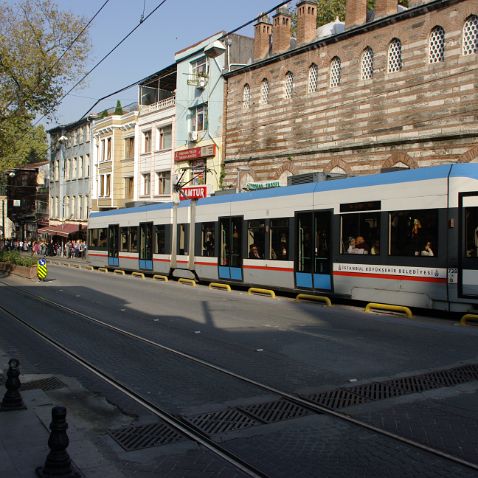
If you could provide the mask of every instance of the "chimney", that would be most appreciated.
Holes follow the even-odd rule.
[[[346,29],[365,24],[366,23],[367,9],[367,0],[347,0],[346,3],[345,26]]]
[[[299,45],[313,41],[316,37],[317,25],[316,26],[317,18],[317,3],[313,0],[302,0],[297,5],[297,44]]]
[[[263,14],[258,21],[255,26],[254,46],[253,50],[253,54],[254,60],[259,60],[265,58],[269,53],[270,45],[270,41],[272,33],[272,26],[267,15]]]
[[[289,12],[287,7],[281,7],[277,9],[277,13],[273,16],[272,39],[272,53],[275,54],[280,53],[286,51],[290,48],[291,30],[291,16]]]
[[[376,0],[375,7],[375,19],[380,18],[391,15],[396,14],[398,10],[398,0]]]

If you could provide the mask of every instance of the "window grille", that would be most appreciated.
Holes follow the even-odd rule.
[[[463,54],[466,55],[474,54],[478,53],[478,15],[471,15],[466,21],[464,26],[463,35]]]
[[[334,57],[331,62],[330,67],[330,86],[331,88],[339,86],[341,82],[341,62],[340,58],[336,57]]]
[[[431,64],[440,62],[444,62],[445,48],[445,33],[444,29],[440,26],[435,26],[431,32],[429,39],[429,63]]]
[[[308,86],[308,93],[313,93],[317,91],[318,79],[318,67],[316,64],[312,64],[309,69]]]
[[[285,87],[285,94],[287,99],[288,99],[292,98],[294,83],[293,85],[294,78],[293,80],[293,75],[290,71],[286,74]]]
[[[362,52],[361,69],[361,80],[368,80],[373,78],[374,66],[373,59],[374,61],[373,55],[373,51],[369,46]]]
[[[245,84],[243,90],[243,109],[245,110],[249,110],[250,106],[251,98],[250,88],[249,84]]]
[[[389,45],[388,58],[388,72],[391,73],[400,71],[402,67],[402,60],[401,41],[398,39],[393,39]]]
[[[262,83],[261,84],[261,104],[268,104],[269,94],[269,83],[267,79],[263,79]]]

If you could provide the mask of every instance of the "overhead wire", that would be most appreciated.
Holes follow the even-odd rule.
[[[163,5],[168,1],[166,0],[162,0],[161,2],[132,29],[105,55],[79,80],[58,100],[58,105],[81,83],[99,66],[120,46],[147,20]],[[40,119],[35,122],[35,125],[39,123],[48,114],[44,114]]]
[[[238,27],[224,34],[217,39],[219,40],[223,39],[232,34],[242,29],[260,19],[265,15],[267,15],[272,12],[284,5],[290,2],[290,0],[286,1],[283,1],[270,9],[268,11],[264,12]],[[80,119],[84,118],[98,103],[116,94],[132,87],[138,84],[138,83],[144,79],[142,78],[133,83],[118,90],[112,93],[110,93],[101,98],[97,100],[95,104],[90,107],[82,116]]]

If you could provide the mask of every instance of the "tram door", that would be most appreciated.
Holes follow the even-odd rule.
[[[153,225],[152,221],[147,223],[139,223],[139,235],[140,233],[139,242],[139,268],[145,270],[153,270]]]
[[[108,266],[117,267],[119,266],[119,225],[108,225]]]
[[[295,266],[295,277],[296,287],[299,288],[328,291],[332,291],[331,268],[331,221],[332,215],[331,211],[315,211],[311,212],[298,213],[296,216],[296,234],[297,242]]]
[[[242,232],[243,216],[235,216],[233,217],[219,218],[219,224],[220,242],[218,272],[219,278],[239,281],[243,281],[242,264]]]
[[[477,300],[478,294],[478,192],[467,192],[459,194],[459,206],[460,228],[461,240],[459,246],[458,275],[458,286],[459,296]],[[453,278],[453,269],[449,275],[449,283],[452,276]]]

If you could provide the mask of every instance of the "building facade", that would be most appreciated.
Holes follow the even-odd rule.
[[[271,21],[265,16],[255,25],[254,63],[226,74],[227,88],[225,131],[225,186],[241,188],[248,182],[286,184],[288,177],[310,173],[356,175],[380,172],[396,168],[414,168],[445,163],[478,161],[478,124],[476,120],[478,73],[478,4],[472,0],[410,1],[408,10],[399,6],[397,1],[376,0],[375,12],[367,12],[367,0],[347,0],[345,25],[337,22],[316,29],[316,1],[304,0],[297,3],[297,38],[291,40],[291,17],[287,10],[279,9]]]
[[[5,229],[5,239],[15,239],[19,241],[28,241],[37,238],[39,231],[48,225],[48,198],[49,176],[49,161],[27,164],[10,170],[7,175],[6,192],[6,198],[0,197],[1,205],[2,230]]]
[[[176,100],[175,96],[176,84],[176,65],[174,64],[144,79],[139,85],[139,113],[136,131],[136,148],[134,176],[134,202],[164,202],[171,201],[172,193],[173,165],[173,138],[175,134],[175,116]]]
[[[134,178],[135,136],[138,114],[136,106],[114,111],[104,117],[95,119],[93,126],[92,176],[91,187],[91,209],[96,211],[113,209],[124,207],[126,203],[134,199]]]
[[[175,151],[174,156],[177,177],[180,184],[186,187],[203,185],[208,187],[208,195],[222,188],[223,176],[223,131],[224,109],[224,80],[223,73],[233,65],[243,65],[251,62],[253,39],[235,34],[224,38],[224,32],[220,32],[176,53],[175,58],[177,66],[176,117]]]
[[[64,237],[72,236],[84,238],[90,207],[91,190],[90,185],[92,165],[91,151],[92,131],[92,118],[88,117],[74,123],[54,128],[49,130],[51,155],[50,160],[50,170],[49,213],[50,221],[48,233],[52,236],[57,235]]]

